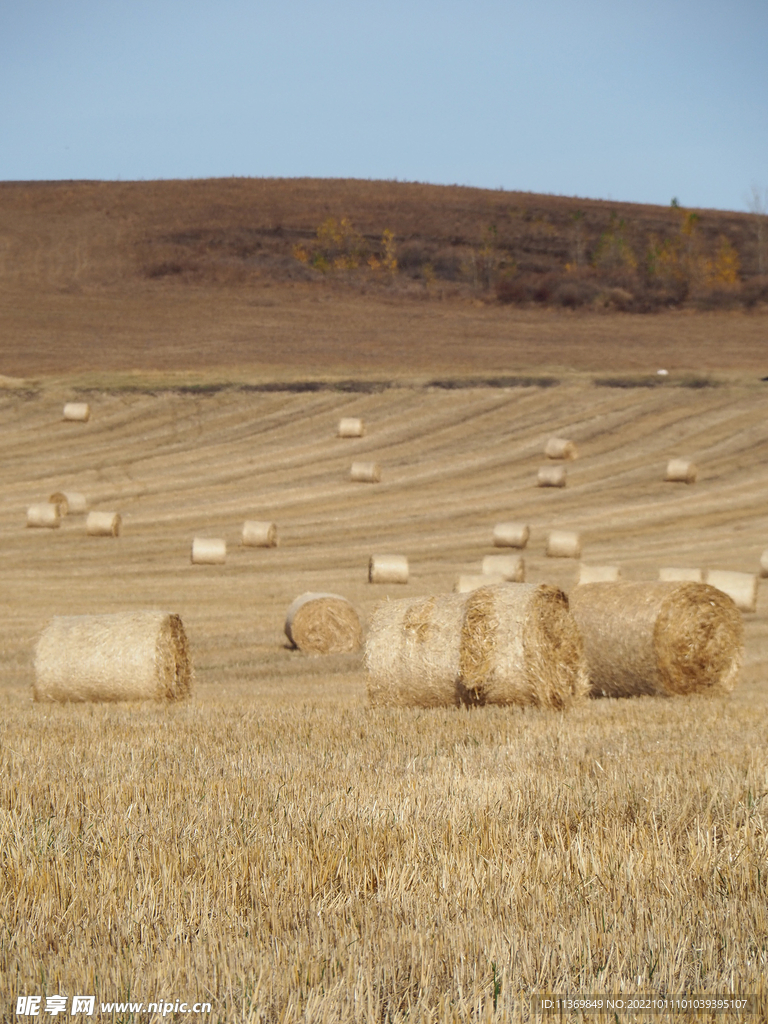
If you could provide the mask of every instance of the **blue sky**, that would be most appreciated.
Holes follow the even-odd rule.
[[[674,195],[685,206],[744,209],[751,184],[768,190],[768,2],[764,0],[641,0],[511,0],[306,2],[291,0],[69,0],[0,0],[0,180],[197,178],[217,176],[386,178],[667,204]]]

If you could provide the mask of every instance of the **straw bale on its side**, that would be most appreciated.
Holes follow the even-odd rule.
[[[57,491],[50,495],[49,501],[58,505],[62,516],[78,514],[85,514],[88,510],[88,505],[87,500],[84,495],[78,492],[68,491]]]
[[[224,564],[226,561],[226,540],[217,538],[194,538],[192,543],[191,554],[191,562],[194,564]]]
[[[375,462],[354,462],[351,467],[350,478],[353,482],[359,482],[378,483],[381,479],[381,468],[379,464]]]
[[[644,582],[621,581],[616,583],[595,583],[575,588],[571,594],[571,609],[584,640],[593,696],[621,697],[646,694],[667,695],[730,691],[735,684],[743,654],[744,633],[740,614],[732,600],[714,587],[702,583]]]
[[[368,577],[370,583],[379,584],[391,583],[402,584],[407,584],[409,576],[409,564],[406,556],[394,555],[372,555],[369,560]]]
[[[86,533],[90,536],[109,536],[116,537],[120,536],[122,525],[122,519],[120,513],[109,511],[92,511],[88,513],[86,521]]]
[[[554,530],[549,533],[547,542],[546,553],[547,557],[561,557],[578,558],[581,554],[581,544],[580,535],[576,532],[570,531]]]
[[[26,516],[26,526],[34,528],[59,528],[60,524],[60,509],[58,503],[42,502],[28,506]]]
[[[499,523],[495,525],[493,531],[493,545],[497,547],[510,547],[524,549],[529,539],[530,530],[528,525],[514,522]]]
[[[365,436],[365,428],[363,420],[359,418],[345,417],[339,420],[337,431],[337,436],[341,438],[353,438]]]
[[[605,565],[601,566],[589,565],[580,562],[578,581],[578,585],[584,585],[589,583],[606,582],[614,582],[621,578],[621,573],[618,566]]]
[[[344,597],[330,593],[308,592],[294,599],[287,612],[284,631],[291,643],[300,650],[314,654],[344,653],[358,650],[362,642],[362,629],[359,617],[351,603]]]
[[[545,456],[551,459],[556,459],[575,460],[578,456],[577,446],[571,440],[556,437],[552,437],[547,441],[544,452]]]
[[[755,612],[758,592],[758,578],[756,574],[714,569],[708,571],[706,575],[706,582],[729,596],[741,611],[750,612]]]
[[[691,484],[696,481],[698,470],[696,466],[691,460],[679,458],[672,458],[668,463],[664,478],[665,481]]]
[[[699,583],[703,582],[703,577],[702,570],[697,568],[688,568],[664,567],[659,569],[659,580],[669,582],[694,582]]]
[[[453,593],[468,593],[482,587],[486,587],[491,585],[502,584],[506,582],[505,577],[499,573],[483,573],[479,574],[463,574],[458,577],[453,588]]]
[[[275,522],[263,521],[245,521],[242,532],[242,546],[265,547],[276,547],[278,544],[277,528]]]
[[[766,549],[761,553],[760,564],[760,575],[762,579],[768,577],[768,549]]]
[[[63,420],[85,422],[90,419],[91,411],[88,403],[80,402],[69,402],[64,405],[63,412]]]
[[[542,487],[547,487],[562,488],[566,486],[566,471],[564,465],[558,464],[556,465],[546,465],[539,468],[537,479],[537,486]]]
[[[188,696],[191,688],[192,669],[185,632],[180,616],[159,611],[138,611],[118,614],[55,617],[44,630],[36,646],[33,696],[36,701],[108,701],[173,700]]]
[[[525,582],[525,561],[521,555],[488,555],[483,557],[481,570],[483,574],[500,574],[505,581],[514,582]]]

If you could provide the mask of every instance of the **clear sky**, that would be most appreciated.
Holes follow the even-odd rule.
[[[768,0],[354,0],[0,0],[0,179],[137,179],[227,176],[343,177],[408,180],[667,204],[675,195],[683,206],[744,209],[752,184],[768,190]]]

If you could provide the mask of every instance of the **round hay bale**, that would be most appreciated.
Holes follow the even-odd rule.
[[[459,576],[456,581],[453,588],[453,593],[469,593],[481,587],[486,587],[490,585],[502,584],[506,582],[504,576],[499,573],[490,574],[486,573],[480,574],[464,574]]]
[[[566,439],[556,437],[552,437],[547,442],[544,451],[546,457],[552,459],[575,460],[578,456],[577,446],[571,441]]]
[[[722,570],[709,570],[706,575],[706,583],[716,588],[729,596],[734,602],[739,610],[747,612],[755,612],[758,592],[758,576],[754,574]]]
[[[174,700],[188,696],[191,689],[192,670],[186,637],[180,616],[159,611],[136,611],[118,614],[54,617],[41,635],[35,649],[35,680],[32,697],[37,701],[109,701]]]
[[[547,542],[546,553],[547,557],[559,557],[578,558],[581,554],[581,541],[578,532],[555,530],[550,532]]]
[[[564,465],[546,465],[539,468],[537,480],[537,486],[542,487],[547,487],[564,488],[566,485],[566,471]]]
[[[337,436],[341,438],[355,438],[364,436],[365,432],[365,428],[363,420],[359,418],[345,417],[339,420],[337,431]]]
[[[64,405],[63,412],[63,419],[69,421],[87,422],[90,418],[91,411],[89,404],[82,402],[69,402]]]
[[[659,569],[659,580],[667,582],[692,582],[699,583],[703,582],[703,575],[701,569],[691,568],[664,567]]]
[[[284,629],[286,636],[295,647],[305,652],[315,654],[343,653],[357,651],[362,643],[362,627],[357,613],[351,603],[344,597],[329,593],[307,592],[294,600],[288,609]]]
[[[378,483],[381,479],[381,468],[379,464],[375,462],[354,462],[351,467],[350,476],[351,481],[356,482]]]
[[[482,561],[482,574],[500,574],[505,581],[514,582],[525,582],[525,563],[523,557],[519,555],[486,555]]]
[[[497,547],[510,547],[524,549],[529,539],[530,530],[528,525],[512,522],[499,523],[495,525],[493,531],[493,545]]]
[[[407,584],[409,575],[409,564],[406,556],[392,555],[374,555],[369,558],[368,578],[370,583],[386,583]]]
[[[698,471],[696,465],[690,460],[678,458],[672,458],[668,463],[664,478],[665,481],[691,484],[696,481]]]
[[[278,543],[277,528],[275,523],[264,521],[245,521],[242,532],[242,545],[256,547],[276,547]]]
[[[60,524],[60,508],[58,504],[47,502],[31,504],[27,509],[26,518],[26,526],[33,528],[59,528]]]
[[[600,566],[588,565],[581,563],[579,567],[579,573],[577,585],[582,585],[590,583],[605,582],[614,582],[620,579],[621,575],[619,567],[615,566]]]
[[[122,519],[120,514],[116,512],[106,511],[92,511],[88,513],[86,521],[86,533],[90,536],[106,536],[119,537],[122,529]]]
[[[87,500],[84,495],[78,492],[68,491],[67,492],[57,491],[50,495],[49,502],[59,505],[61,516],[77,514],[85,514],[88,510]]]
[[[226,542],[224,539],[212,538],[194,538],[192,543],[191,552],[191,560],[192,564],[224,564],[226,561]]]
[[[762,552],[760,559],[760,575],[762,579],[768,577],[768,548]]]
[[[732,600],[714,587],[702,583],[644,582],[621,581],[616,583],[597,583],[575,588],[571,595],[571,610],[583,636],[593,696],[619,697],[645,694],[666,695],[730,691],[735,684],[743,655],[744,633],[740,614]]]

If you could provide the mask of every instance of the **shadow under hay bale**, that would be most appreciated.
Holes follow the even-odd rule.
[[[50,495],[49,502],[59,505],[60,513],[63,516],[87,513],[88,509],[87,500],[84,495],[78,492],[66,491],[68,492],[58,491]]]
[[[87,422],[90,418],[91,412],[90,407],[87,403],[77,402],[65,403],[63,410],[63,419],[68,421]]]
[[[703,582],[703,577],[702,570],[697,568],[688,568],[664,567],[659,569],[659,580],[667,582],[692,582],[699,583]]]
[[[278,543],[277,525],[273,522],[261,521],[245,521],[243,528],[241,541],[243,546],[256,547],[276,547]]]
[[[589,583],[604,582],[614,582],[620,579],[621,575],[619,567],[615,566],[600,566],[588,565],[581,563],[579,567],[579,572],[577,585],[584,585]]]
[[[576,445],[572,441],[565,439],[556,437],[552,437],[547,442],[544,451],[545,456],[551,459],[574,460],[578,457],[578,453]]]
[[[297,648],[307,653],[322,654],[354,652],[361,647],[363,634],[359,616],[350,602],[342,596],[329,593],[308,592],[294,599],[287,612],[284,630],[290,642]]]
[[[547,557],[559,557],[578,558],[581,554],[581,542],[579,533],[571,531],[563,531],[553,530],[548,536],[546,551]]]
[[[357,482],[378,483],[381,479],[381,468],[379,464],[375,462],[354,462],[351,467],[350,474],[350,481]]]
[[[188,696],[191,690],[192,669],[186,636],[180,616],[157,611],[138,611],[119,614],[54,617],[41,635],[35,649],[35,680],[32,697],[37,701],[112,701],[175,700]]]
[[[373,584],[385,584],[389,583],[402,584],[407,584],[409,577],[409,565],[407,556],[389,555],[374,555],[369,558],[368,577],[369,582]]]
[[[359,418],[345,417],[339,420],[337,431],[337,436],[341,438],[355,438],[364,436],[365,432],[365,426],[363,420]]]
[[[488,555],[483,557],[481,570],[483,574],[500,575],[504,581],[521,583],[525,581],[525,561],[521,555]]]
[[[758,589],[758,578],[756,574],[714,569],[708,571],[706,575],[706,582],[729,596],[740,610],[746,612],[755,612],[756,608]]]
[[[760,559],[760,578],[768,578],[768,548],[762,552]]]
[[[119,513],[115,512],[99,511],[93,511],[88,514],[86,521],[86,534],[89,536],[104,536],[119,537],[122,530],[122,519]]]
[[[555,465],[546,465],[539,468],[537,478],[537,486],[542,487],[564,488],[566,485],[566,471],[564,465],[559,464]]]
[[[191,560],[192,564],[225,564],[226,560],[226,540],[218,538],[194,538],[192,543],[191,552]]]
[[[571,609],[584,640],[592,695],[614,697],[729,692],[735,684],[743,656],[744,632],[740,614],[733,601],[714,587],[701,583],[647,582],[622,581],[615,583],[594,583],[575,588],[570,595]]]
[[[511,547],[521,549],[525,548],[530,535],[529,525],[512,522],[495,524],[493,531],[493,545],[497,547]]]
[[[59,528],[60,524],[60,508],[57,503],[47,502],[42,502],[31,505],[27,508],[26,519],[26,526],[30,528]]]
[[[670,482],[679,482],[688,484],[692,484],[696,481],[698,473],[698,469],[692,461],[685,459],[676,458],[669,460],[665,473],[664,480]]]

